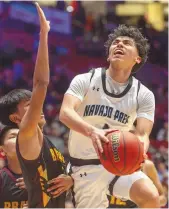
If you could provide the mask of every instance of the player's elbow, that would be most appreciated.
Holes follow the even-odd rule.
[[[69,111],[65,108],[61,108],[59,115],[59,119],[62,123],[66,125],[66,123],[68,115],[67,111]]]

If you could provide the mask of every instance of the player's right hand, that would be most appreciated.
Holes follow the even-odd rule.
[[[103,152],[102,142],[107,143],[109,142],[108,137],[107,139],[106,135],[114,130],[110,129],[104,130],[102,129],[94,128],[90,135],[91,140],[92,138],[93,145],[98,155],[99,155],[98,152],[99,150],[102,154]]]
[[[46,18],[43,11],[40,7],[38,3],[37,2],[35,3],[39,17],[40,25],[40,32],[42,33],[46,33],[44,32],[48,33],[50,29],[50,22],[46,20]]]

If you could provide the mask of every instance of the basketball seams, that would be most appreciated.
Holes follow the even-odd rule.
[[[126,156],[127,158],[126,153],[126,144],[124,139],[124,135],[122,131],[120,131],[122,136],[124,147],[124,165],[122,170],[120,171],[123,172],[125,170],[126,166]]]
[[[140,159],[140,145],[138,137],[137,139],[136,139],[138,143],[137,142],[138,146],[138,153],[136,161],[134,164],[134,166],[133,166],[126,172],[128,173],[132,171],[133,167],[137,164]]]
[[[104,146],[105,157],[108,159],[103,159],[103,156],[100,156],[103,165],[107,170],[115,175],[121,176],[128,175],[132,173],[133,173],[139,169],[139,166],[143,157],[142,153],[143,151],[141,145],[142,145],[137,137],[132,134],[132,135],[124,131],[119,131],[119,130],[112,133],[114,134],[111,133],[108,138],[109,138],[109,143],[105,143]],[[131,142],[130,139],[128,143],[127,138],[131,138]],[[114,135],[115,132],[118,136],[119,137],[115,136]],[[133,153],[132,151],[133,148]],[[118,157],[117,159],[115,158]]]

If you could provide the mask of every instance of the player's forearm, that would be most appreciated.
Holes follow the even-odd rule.
[[[145,134],[146,135],[140,135],[138,136],[140,140],[144,143],[144,148],[146,154],[149,148],[150,140],[149,141],[149,136]]]
[[[40,39],[39,44],[37,57],[35,67],[33,83],[35,86],[38,83],[47,84],[48,86],[49,82],[49,65],[48,48],[48,32],[41,32],[40,35]]]
[[[146,154],[147,152],[148,151],[150,142],[149,137],[147,134],[141,134],[139,133],[135,130],[131,130],[130,132],[136,135],[140,140],[141,141],[144,143],[144,148]]]
[[[84,135],[89,137],[91,134],[94,128],[93,126],[87,123],[72,109],[65,109],[67,110],[62,110],[60,111],[60,115],[59,117],[60,121],[66,125],[67,127]]]

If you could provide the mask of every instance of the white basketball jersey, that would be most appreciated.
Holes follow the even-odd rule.
[[[134,77],[130,77],[129,81],[125,88],[123,92],[117,95],[111,92],[111,89],[106,79],[106,70],[99,68],[94,70],[95,72],[88,86],[88,89],[79,108],[77,112],[86,122],[98,128],[110,128],[122,130],[127,131],[131,130],[134,122],[137,117],[137,111],[139,107],[138,100],[138,96],[140,97],[139,85],[139,81]],[[82,159],[94,159],[98,158],[92,143],[91,139],[75,131],[71,130],[69,138],[69,150],[71,157]],[[150,92],[146,87],[141,84],[140,87],[140,91],[142,88],[142,92]],[[71,85],[69,90],[65,93],[67,93],[77,96],[73,93],[71,93]],[[153,120],[154,114],[151,119],[147,117],[148,119]],[[154,111],[152,107],[152,112]]]

